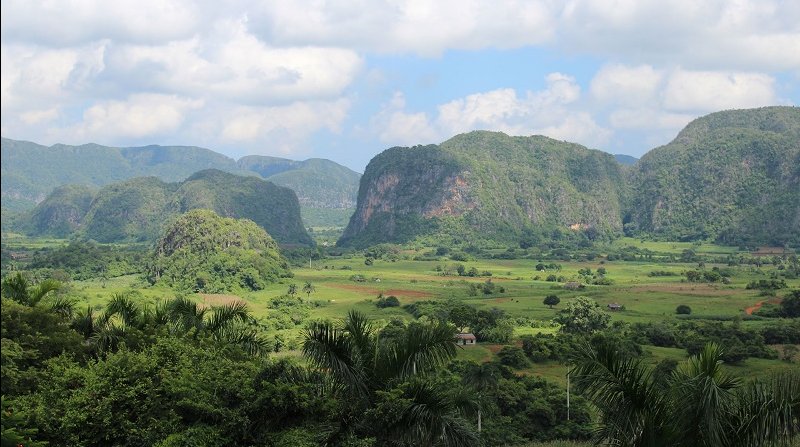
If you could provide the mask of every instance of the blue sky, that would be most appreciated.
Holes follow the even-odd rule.
[[[668,141],[691,119],[723,109],[800,104],[800,2],[788,0],[493,0],[337,0],[199,2],[188,0],[73,0],[58,2],[2,0],[2,136],[44,143],[123,145],[172,144],[203,146],[232,156],[260,154],[299,159],[323,156],[362,172],[371,157],[391,146],[438,143],[459,133],[477,129],[502,131],[514,135],[541,134],[611,152],[638,156]]]

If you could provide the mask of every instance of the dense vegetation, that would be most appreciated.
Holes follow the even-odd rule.
[[[154,283],[163,283],[177,290],[213,293],[247,290],[259,290],[279,278],[291,275],[287,262],[280,254],[277,244],[265,231],[250,220],[220,217],[210,210],[194,210],[183,215],[168,227],[156,246],[154,258],[148,269],[148,279]]]
[[[689,124],[670,144],[650,151],[637,163],[632,186],[636,192],[627,222],[630,234],[647,233],[668,240],[714,240],[722,243],[751,246],[762,244],[777,246],[800,244],[800,109],[793,107],[769,107],[759,109],[719,112],[698,119]]]
[[[382,242],[407,242],[415,240],[447,244],[520,243],[527,246],[581,232],[591,239],[620,235],[623,229],[627,235],[685,241],[709,240],[732,245],[800,246],[800,110],[794,107],[769,107],[760,109],[719,112],[698,119],[688,125],[672,143],[649,152],[632,167],[624,167],[607,154],[543,137],[511,137],[501,133],[473,132],[457,136],[437,146],[389,149],[371,160],[362,179],[357,208],[339,245],[363,247]]]
[[[447,245],[489,240],[510,243],[551,238],[554,231],[571,231],[588,234],[592,238],[611,235],[622,230],[621,212],[627,192],[621,168],[611,155],[543,137],[510,137],[502,133],[472,132],[457,136],[437,146],[389,149],[375,157],[368,166],[362,179],[357,209],[338,244],[365,246],[380,242],[407,242],[421,236],[429,236]]]
[[[239,176],[217,170],[206,170],[194,174],[181,183],[165,183],[154,177],[137,178],[102,187],[91,200],[90,193],[81,187],[64,187],[58,189],[32,211],[26,226],[33,235],[66,236],[70,229],[83,238],[104,242],[139,241],[154,241],[161,233],[165,224],[181,213],[198,208],[211,209],[224,216],[251,219],[271,234],[281,243],[310,245],[312,241],[303,227],[298,202],[292,191],[252,176]]]
[[[360,174],[329,160],[315,159],[299,161],[263,156],[247,156],[237,161],[204,148],[179,146],[156,146],[117,148],[90,144],[79,146],[57,145],[46,147],[34,143],[3,138],[0,147],[2,151],[2,194],[4,210],[16,211],[29,210],[44,199],[57,187],[69,184],[92,188],[97,188],[136,177],[153,176],[165,182],[181,181],[200,170],[216,169],[241,175],[251,175],[255,173],[277,185],[287,187],[295,191],[302,207],[310,209],[349,209],[354,208]],[[326,226],[328,219],[318,219],[310,222],[311,226]],[[47,232],[37,227],[39,233],[54,234],[53,230]]]

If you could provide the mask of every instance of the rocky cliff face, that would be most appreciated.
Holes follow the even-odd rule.
[[[549,232],[553,230],[607,232],[622,231],[620,198],[626,195],[621,169],[611,155],[543,137],[510,137],[502,133],[473,132],[458,136],[440,145],[389,149],[371,160],[361,181],[357,209],[340,241],[341,245],[363,246],[381,242],[404,242],[422,236],[432,236],[462,242],[483,239],[514,243],[525,232]]]

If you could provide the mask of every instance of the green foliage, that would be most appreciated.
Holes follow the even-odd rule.
[[[71,241],[68,245],[55,248],[38,250],[34,253],[28,268],[33,269],[50,269],[63,270],[71,279],[80,280],[95,278],[109,278],[143,272],[146,261],[147,250],[138,246],[126,247],[107,245],[101,245],[93,242]]]
[[[400,303],[397,297],[392,295],[385,297],[380,293],[376,302],[376,306],[379,308],[395,307],[399,307]]]
[[[608,324],[610,317],[596,302],[586,297],[579,296],[558,313],[558,316],[553,320],[561,324],[561,331],[576,333],[589,333],[604,329]]]
[[[282,244],[295,244],[312,245],[312,241],[304,229],[296,196],[290,190],[252,176],[240,176],[213,169],[195,173],[181,183],[166,183],[155,177],[136,178],[102,187],[92,199],[84,198],[85,206],[74,204],[79,198],[64,197],[69,191],[84,191],[79,187],[59,188],[32,212],[28,228],[33,235],[45,234],[62,236],[72,234],[102,242],[155,241],[168,223],[184,212],[194,209],[211,209],[223,216],[250,219],[276,237]],[[68,234],[60,230],[66,228],[73,232]]]
[[[800,205],[797,200],[800,184],[800,145],[800,111],[795,107],[767,107],[758,109],[727,111],[704,116],[690,123],[670,144],[653,150],[643,156],[634,170],[632,185],[635,192],[629,219],[638,229],[637,233],[649,233],[666,240],[715,240],[732,245],[799,245],[800,239],[796,218]]]
[[[239,220],[220,217],[208,210],[196,210],[188,212],[172,223],[158,242],[152,263],[148,268],[148,277],[151,282],[163,282],[180,290],[214,293],[241,290],[259,290],[279,278],[291,275],[286,260],[281,257],[276,243],[266,232],[251,221],[244,219]]]
[[[410,148],[392,148],[373,158],[362,177],[357,210],[338,244],[362,247],[379,242],[405,242],[421,237],[429,237],[447,244],[468,244],[473,241],[490,240],[517,244],[522,240],[538,239],[535,235],[575,226],[577,232],[584,232],[592,238],[607,236],[622,230],[620,197],[626,194],[622,171],[611,155],[543,137],[513,137],[493,132],[472,132],[457,136],[437,146],[418,146]]]
[[[691,314],[691,310],[690,306],[686,305],[680,305],[676,307],[676,313],[682,315],[687,315]]]
[[[602,414],[600,427],[596,434],[597,440],[625,446],[652,445],[684,445],[716,447],[763,445],[788,445],[798,434],[796,423],[797,399],[800,394],[800,377],[794,372],[745,385],[722,370],[722,350],[715,344],[706,345],[698,354],[679,366],[671,376],[655,374],[641,361],[620,353],[613,344],[586,349],[575,359],[576,365],[570,373],[574,380],[576,390],[593,403]]]
[[[529,365],[529,363],[522,348],[514,346],[505,346],[497,353],[500,363],[507,366],[518,369],[524,368]]]
[[[556,305],[560,304],[560,298],[556,295],[547,295],[543,301],[543,304],[547,305],[551,308]]]

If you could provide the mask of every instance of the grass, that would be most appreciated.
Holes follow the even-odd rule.
[[[768,278],[775,266],[752,267],[748,266],[731,267],[708,262],[704,268],[731,268],[734,273],[731,284],[687,283],[681,273],[699,267],[694,263],[669,263],[612,261],[562,262],[560,272],[536,272],[535,267],[539,260],[477,260],[462,263],[467,267],[492,272],[491,278],[447,277],[436,271],[437,265],[453,264],[445,259],[438,261],[413,261],[414,251],[406,251],[404,259],[394,262],[379,260],[368,266],[360,256],[332,258],[294,269],[294,276],[270,285],[264,290],[239,294],[256,317],[268,320],[274,311],[269,308],[270,299],[285,294],[291,282],[300,288],[308,280],[317,290],[309,296],[301,293],[297,296],[322,303],[310,310],[310,319],[340,319],[351,309],[362,311],[380,324],[396,318],[411,320],[412,316],[400,308],[379,309],[374,303],[378,294],[397,296],[402,306],[419,300],[446,299],[462,300],[483,309],[500,308],[510,316],[546,322],[577,296],[588,296],[602,305],[619,302],[626,310],[609,313],[613,321],[640,322],[676,321],[675,308],[680,304],[691,306],[693,316],[743,316],[745,309],[767,298],[744,288],[749,281]],[[152,303],[158,300],[172,297],[177,293],[167,288],[151,287],[135,275],[101,280],[71,282],[72,293],[84,303],[99,309],[116,293],[134,290],[139,292],[144,302]],[[564,276],[567,281],[577,281],[579,269],[588,268],[594,271],[603,266],[614,285],[590,286],[578,291],[563,290],[562,284],[542,280],[551,273]],[[735,248],[691,243],[642,242],[632,239],[620,239],[615,244],[643,246],[654,251],[677,253],[689,247],[699,253],[727,254]],[[729,367],[738,375],[753,377],[763,372],[783,370],[792,365],[776,360],[750,359],[740,366]],[[521,373],[540,375],[561,383],[565,381],[566,367],[556,364],[532,365]],[[32,239],[4,234],[4,241],[8,246],[41,247],[68,242],[55,239]],[[494,357],[491,347],[480,345],[459,350],[458,358],[475,361],[488,361]],[[686,359],[685,350],[648,347],[647,361],[654,364],[665,358]],[[469,283],[479,284],[491,279],[496,289],[505,288],[505,293],[468,295]],[[515,337],[544,332],[554,332],[554,328],[522,325],[515,328]],[[549,293],[561,297],[561,303],[552,309],[541,302]],[[279,332],[288,339],[298,340],[302,334],[301,326]],[[678,276],[649,276],[652,271],[674,271]],[[745,327],[760,327],[769,321],[742,321]],[[800,287],[800,280],[787,280],[790,287]],[[352,281],[354,274],[366,279],[362,282]],[[200,302],[204,298],[193,296]]]

